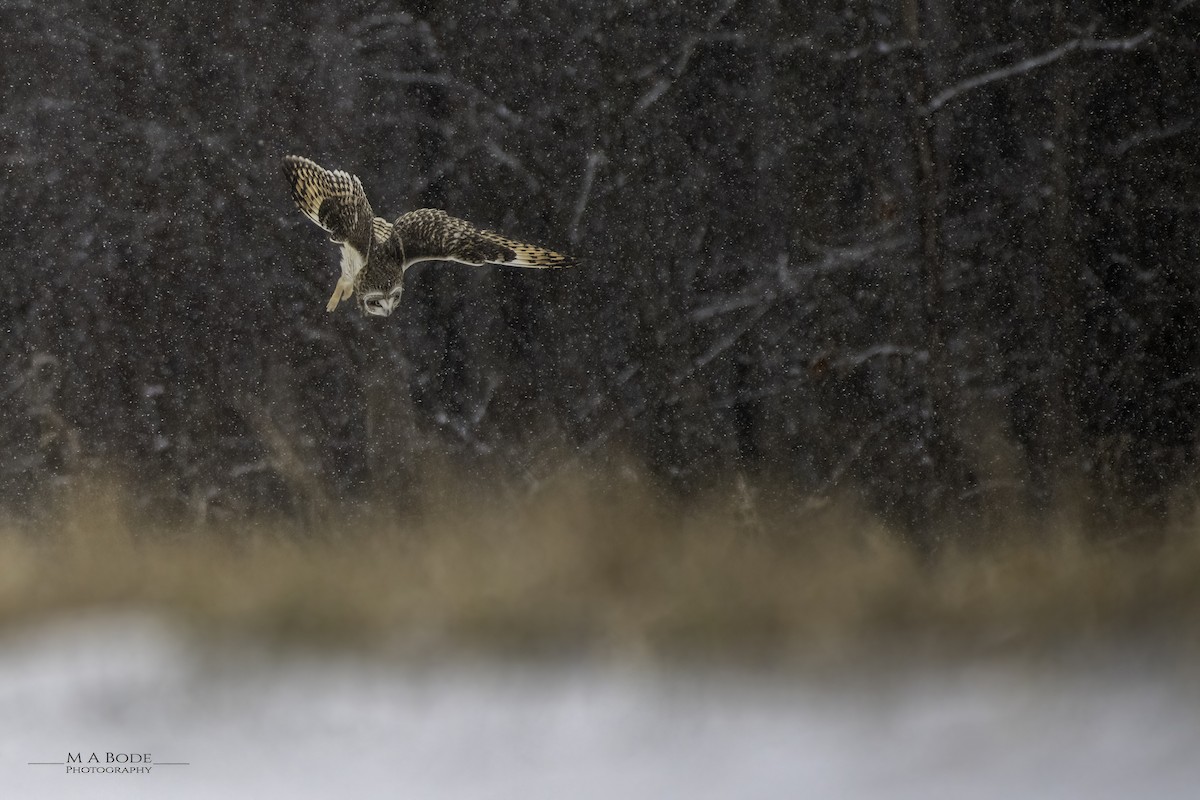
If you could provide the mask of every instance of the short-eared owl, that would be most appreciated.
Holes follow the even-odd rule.
[[[413,263],[428,260],[446,260],[478,265],[488,263],[537,268],[571,267],[571,260],[558,253],[477,228],[438,209],[421,209],[404,214],[391,223],[374,215],[358,177],[343,171],[328,171],[307,158],[288,155],[283,160],[283,169],[291,185],[293,199],[301,212],[330,234],[331,241],[342,246],[341,275],[326,308],[332,312],[340,302],[357,293],[360,309],[369,315],[388,316],[398,306],[404,273]]]

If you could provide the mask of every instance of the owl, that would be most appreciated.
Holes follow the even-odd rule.
[[[374,215],[359,178],[341,170],[327,170],[307,158],[290,155],[283,158],[283,169],[291,187],[292,198],[300,211],[329,234],[330,241],[341,247],[341,276],[326,306],[331,313],[340,302],[357,294],[360,311],[373,316],[389,316],[399,305],[405,271],[416,262],[431,260],[455,261],[471,265],[498,264],[534,268],[557,268],[573,266],[572,260],[562,254],[478,228],[439,209],[420,209],[403,214],[392,223]]]

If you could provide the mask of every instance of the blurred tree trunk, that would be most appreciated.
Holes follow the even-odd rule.
[[[925,436],[935,478],[933,509],[947,509],[958,504],[968,490],[971,479],[958,442],[959,415],[947,351],[948,321],[951,317],[946,290],[946,245],[943,231],[942,178],[937,145],[934,116],[928,109],[930,95],[930,38],[927,34],[929,12],[920,0],[905,0],[903,10],[905,32],[911,44],[912,59],[908,79],[908,119],[917,172],[917,218],[920,247],[925,346],[927,352],[926,379],[928,409],[925,422]]]
[[[752,172],[755,188],[755,215],[762,226],[758,236],[760,263],[772,263],[786,252],[785,227],[777,222],[782,198],[787,197],[779,177],[782,145],[787,139],[777,107],[779,93],[774,53],[776,40],[780,36],[781,12],[779,0],[763,0],[756,7],[752,29],[754,37],[754,82],[750,100],[754,115]],[[733,421],[736,432],[736,455],[739,470],[745,471],[761,459],[760,422],[763,415],[762,403],[754,398],[761,387],[773,378],[762,371],[763,353],[767,347],[765,326],[756,325],[735,355]],[[743,262],[738,281],[740,287],[757,284],[755,271]],[[761,313],[775,300],[769,296],[761,296],[757,302],[763,306]]]
[[[1078,226],[1072,201],[1072,184],[1076,134],[1074,73],[1067,63],[1056,65],[1056,74],[1052,84],[1052,120],[1048,220],[1048,240],[1046,246],[1044,310],[1048,378],[1041,435],[1047,480],[1042,485],[1058,496],[1047,498],[1057,503],[1077,501],[1081,478],[1080,450],[1081,440],[1078,371],[1080,367],[1080,343],[1082,298],[1080,277],[1081,259],[1076,233]],[[1069,38],[1067,0],[1053,0],[1052,44],[1059,46]]]

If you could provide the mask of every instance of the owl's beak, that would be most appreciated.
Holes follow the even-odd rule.
[[[353,281],[343,276],[338,282],[327,304],[327,312],[334,312],[340,301],[349,299],[353,294]]]

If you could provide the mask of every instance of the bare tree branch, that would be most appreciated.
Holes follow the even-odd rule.
[[[1016,63],[971,77],[944,89],[931,98],[922,110],[926,114],[936,113],[948,103],[966,93],[996,82],[1023,75],[1053,63],[1077,50],[1128,51],[1136,48],[1152,38],[1157,32],[1157,27],[1151,26],[1137,35],[1121,39],[1100,40],[1081,38],[1071,40],[1047,52],[1024,59]]]

